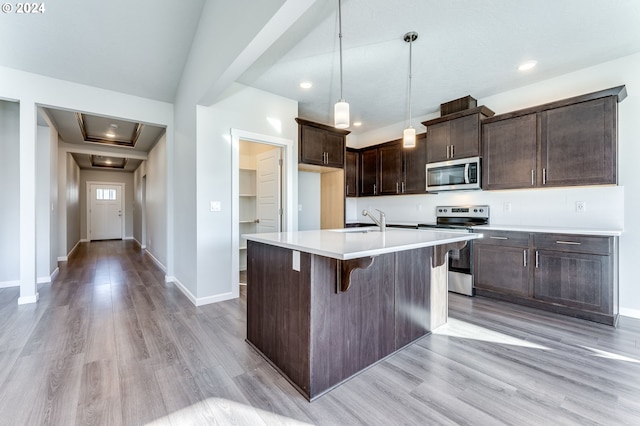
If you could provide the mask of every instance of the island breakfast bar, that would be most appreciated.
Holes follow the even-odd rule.
[[[247,304],[247,341],[304,395],[311,401],[370,366],[447,322],[447,254],[449,250],[462,248],[468,241],[483,236],[477,234],[391,228],[382,233],[376,228],[349,228],[345,229],[256,234],[244,235],[248,241]]]

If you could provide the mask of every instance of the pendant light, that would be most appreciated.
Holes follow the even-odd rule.
[[[343,129],[348,128],[350,124],[349,111],[349,104],[343,99],[343,78],[342,55],[342,37],[341,14],[341,0],[338,0],[339,31],[339,40],[340,84],[340,98],[334,107],[334,125],[336,128]]]
[[[412,115],[411,111],[412,88],[411,84],[412,80],[412,44],[418,37],[417,32],[409,32],[404,35],[404,41],[409,43],[410,55],[408,82],[409,82],[409,93],[408,97],[409,115],[409,127],[403,130],[403,148],[411,148],[415,147],[416,143],[416,132],[411,123]]]

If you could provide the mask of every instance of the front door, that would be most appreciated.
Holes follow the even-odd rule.
[[[89,240],[96,240],[119,239],[123,239],[123,193],[121,185],[111,184],[90,184],[89,199],[90,197],[89,224]]]

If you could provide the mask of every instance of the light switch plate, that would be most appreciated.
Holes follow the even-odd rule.
[[[586,212],[586,202],[584,201],[576,201],[576,212],[581,213]]]
[[[214,212],[218,212],[221,211],[221,202],[219,201],[211,201],[210,206],[210,211]]]

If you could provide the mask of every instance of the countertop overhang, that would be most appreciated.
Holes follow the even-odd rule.
[[[274,233],[246,234],[242,236],[248,240],[319,255],[340,260],[347,260],[401,251],[465,241],[482,238],[482,234],[474,233],[449,232],[437,230],[420,230],[397,228],[389,228],[384,232],[380,232],[378,228],[372,227],[368,228],[351,228],[328,230],[316,230]]]

